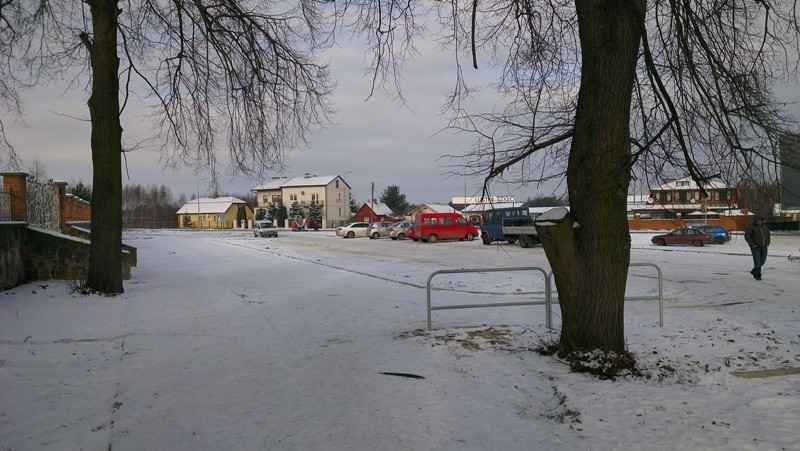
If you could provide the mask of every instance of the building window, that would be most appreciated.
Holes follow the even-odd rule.
[[[272,199],[273,204],[277,204],[280,203],[281,199],[281,196],[279,195],[274,195],[273,194]]]
[[[338,178],[335,182],[335,188],[339,188],[339,181]]]
[[[690,182],[687,180],[680,180],[676,182],[676,186],[679,187],[688,187]]]
[[[290,202],[294,202],[298,200],[298,198],[297,194],[290,194],[289,197]]]
[[[263,196],[262,197],[262,204],[267,204],[268,202],[268,197],[269,196],[265,195]]]
[[[688,195],[689,193],[685,191],[682,191],[678,193],[678,200],[682,202],[684,202],[688,201],[689,197]]]
[[[664,203],[669,201],[670,199],[669,193],[665,192],[660,192],[658,198],[661,203]]]
[[[320,201],[319,200],[319,194],[317,193],[312,193],[311,196],[311,201],[316,202]]]
[[[730,194],[728,190],[719,190],[718,193],[719,200],[724,201],[730,200]]]

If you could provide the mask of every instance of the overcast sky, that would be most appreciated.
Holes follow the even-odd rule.
[[[363,75],[367,62],[361,50],[336,48],[328,52],[332,77],[338,83],[333,100],[335,126],[308,134],[310,145],[289,151],[286,158],[287,170],[270,176],[341,175],[352,188],[353,195],[358,202],[369,201],[373,182],[375,198],[389,185],[397,185],[411,203],[447,203],[455,196],[480,194],[482,180],[448,176],[453,161],[439,159],[444,154],[460,154],[471,146],[473,138],[467,135],[455,135],[448,131],[438,133],[447,125],[447,118],[439,114],[445,101],[455,82],[455,64],[452,56],[432,51],[405,66],[403,84],[405,106],[381,91],[369,98],[371,80]],[[64,93],[65,87],[43,86],[24,95],[24,125],[4,116],[8,136],[27,168],[37,156],[44,165],[49,178],[70,182],[81,180],[90,185],[92,178],[90,132],[86,102],[88,95],[77,89]],[[167,185],[177,198],[182,192],[189,198],[197,191],[199,180],[201,195],[209,194],[210,173],[186,168],[174,173],[171,169],[162,172],[158,151],[151,149],[126,153],[128,167],[123,169],[123,183]],[[240,177],[233,179],[224,174],[220,178],[221,192],[245,194],[261,182]],[[135,137],[142,139],[150,135],[149,122],[123,119],[124,139]],[[533,195],[549,195],[558,187],[550,189],[521,188],[511,193],[506,186],[493,191],[494,195],[513,195],[522,200]],[[491,72],[471,70],[467,76],[493,79]],[[485,90],[483,109],[493,109],[493,97]]]
[[[354,198],[360,203],[369,201],[373,182],[375,198],[389,185],[397,185],[411,203],[448,203],[453,197],[480,195],[482,180],[448,176],[453,161],[439,159],[446,154],[461,154],[473,144],[473,136],[442,131],[448,120],[439,114],[447,94],[454,87],[455,65],[453,54],[436,52],[431,45],[415,62],[406,65],[402,80],[406,104],[402,105],[379,91],[368,101],[371,79],[363,75],[367,62],[361,50],[337,48],[328,52],[332,77],[338,84],[332,104],[338,112],[334,118],[336,124],[328,129],[309,134],[309,145],[290,151],[286,158],[287,170],[270,176],[341,175],[351,187]],[[77,89],[66,92],[64,87],[45,86],[23,95],[25,125],[4,114],[7,134],[27,168],[38,158],[44,165],[49,178],[71,182],[80,180],[91,185],[92,171],[86,94]],[[123,184],[167,185],[177,199],[181,193],[190,198],[200,189],[201,196],[209,195],[209,173],[188,168],[163,171],[156,149],[127,152],[127,166],[123,168]],[[561,195],[564,191],[563,183],[537,187],[528,186],[513,188],[505,185],[493,187],[492,195],[513,196],[520,201],[536,196]],[[224,173],[219,179],[222,193],[247,193],[262,181],[239,177],[232,179]],[[123,135],[127,143],[132,136],[142,140],[150,135],[150,124],[144,120],[123,120]],[[476,97],[473,113],[495,109],[495,97],[486,89]],[[474,81],[491,81],[496,75],[492,70],[464,67],[465,76]],[[782,99],[797,102],[800,98],[799,89],[778,87]],[[796,104],[792,111],[800,118]]]

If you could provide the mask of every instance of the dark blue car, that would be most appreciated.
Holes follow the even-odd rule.
[[[699,224],[691,224],[687,226],[696,229],[711,236],[712,238],[712,243],[717,244],[723,244],[731,240],[731,236],[729,232],[722,226],[717,225]]]

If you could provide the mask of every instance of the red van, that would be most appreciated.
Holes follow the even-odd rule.
[[[478,234],[477,229],[470,223],[460,213],[425,213],[417,216],[415,221],[414,230],[414,238],[427,242],[434,243],[440,240],[473,240]]]

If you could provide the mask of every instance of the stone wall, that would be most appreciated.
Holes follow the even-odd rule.
[[[84,279],[88,262],[90,245],[89,241],[40,229],[28,228],[26,233],[25,246],[26,255],[24,259],[26,281],[55,279],[70,280],[77,280]]]
[[[4,290],[22,283],[25,279],[23,257],[24,242],[26,233],[26,228],[27,224],[23,222],[0,222],[0,290]]]
[[[24,222],[2,222],[0,226],[0,291],[22,284],[38,280],[85,280],[90,250],[90,242],[84,239],[46,230],[30,227]],[[131,278],[131,268],[136,266],[136,249],[126,245],[123,254],[123,276],[126,280]]]

